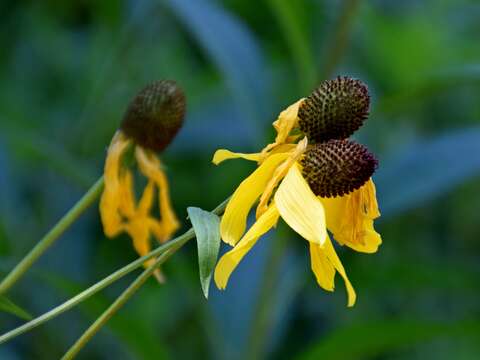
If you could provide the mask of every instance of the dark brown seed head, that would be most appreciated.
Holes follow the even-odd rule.
[[[300,106],[298,114],[300,130],[307,135],[310,143],[317,143],[326,141],[332,139],[346,139],[356,131],[363,123],[368,116],[370,99],[367,86],[359,80],[346,77],[338,77],[338,78],[324,82],[309,96],[305,100]]]
[[[169,145],[181,127],[184,119],[186,104],[185,96],[182,90],[174,81],[168,80],[162,80],[151,83],[141,90],[130,103],[125,113],[121,126],[121,128],[127,136],[131,137],[141,146],[156,151],[162,151]]]
[[[330,140],[324,143],[316,144],[306,152],[301,161],[303,168],[302,173],[315,195],[323,197],[333,197],[346,195],[359,188],[368,181],[373,174],[378,164],[377,160],[373,154],[369,152],[365,146],[349,140]]]

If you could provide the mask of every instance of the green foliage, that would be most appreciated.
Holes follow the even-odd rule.
[[[16,316],[24,320],[31,320],[32,316],[26,311],[14,303],[5,296],[4,295],[0,295],[0,311],[8,313]]]
[[[195,233],[197,242],[200,280],[201,285],[204,295],[208,299],[209,288],[214,268],[217,261],[221,238],[220,237],[220,220],[218,216],[209,212],[203,210],[199,208],[189,207],[187,211]]]
[[[328,334],[298,357],[299,360],[329,359],[336,360],[352,360],[371,359],[396,350],[400,348],[406,348],[415,344],[428,342],[441,337],[458,337],[469,336],[476,339],[480,330],[480,324],[469,320],[452,323],[443,323],[413,319],[392,319],[374,322],[370,321],[338,328]]]

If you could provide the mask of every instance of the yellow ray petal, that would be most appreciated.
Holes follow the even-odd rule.
[[[356,300],[356,295],[355,291],[348,278],[344,268],[340,260],[337,255],[330,239],[328,237],[322,250],[323,250],[326,256],[330,262],[339,273],[342,277],[345,283],[348,299],[347,304],[350,308],[355,304]]]
[[[266,187],[260,198],[260,201],[256,213],[256,217],[259,218],[267,209],[269,200],[270,200],[273,191],[277,186],[279,182],[283,179],[293,164],[305,151],[307,147],[308,143],[307,137],[303,137],[305,138],[299,142],[295,148],[290,154],[287,160],[286,160],[279,166],[278,166],[269,182]]]
[[[154,184],[152,180],[149,180],[144,190],[141,198],[139,202],[137,212],[141,215],[146,217],[149,214],[152,207],[154,196]]]
[[[283,153],[273,155],[269,157],[248,177],[241,183],[232,196],[227,206],[221,221],[220,228],[222,239],[227,243],[234,246],[242,236],[245,231],[248,213],[261,194],[264,190],[273,173],[278,165],[288,157],[288,154]]]
[[[260,158],[260,154],[258,153],[253,153],[249,154],[245,153],[237,153],[224,149],[220,149],[215,152],[212,162],[216,165],[226,160],[232,159],[241,158],[252,161],[258,162]]]
[[[334,291],[334,284],[335,268],[328,259],[323,250],[321,246],[313,242],[309,242],[311,262],[311,267],[319,285],[324,289],[328,291]]]
[[[369,218],[374,219],[378,218],[380,215],[378,204],[376,197],[376,188],[374,183],[372,179],[370,178],[365,185],[358,190],[362,193],[362,203],[365,208],[365,213]]]
[[[351,194],[340,197],[332,198],[322,198],[320,199],[324,206],[326,214],[327,225],[328,229],[332,232],[336,241],[343,245],[346,245],[359,252],[371,253],[376,252],[382,241],[380,235],[373,229],[373,219],[379,216],[379,212],[375,195],[375,188],[373,183],[370,179],[363,187],[355,191]]]
[[[138,146],[137,146],[135,154],[140,170],[146,177],[155,182],[158,188],[159,195],[160,221],[165,237],[159,241],[163,242],[167,241],[171,236],[179,227],[179,223],[170,202],[168,181],[162,169],[160,161],[150,152]]]
[[[259,218],[235,247],[231,250],[222,256],[215,268],[214,279],[216,284],[219,289],[225,289],[231,274],[248,251],[252,248],[259,238],[261,236],[270,230],[278,220],[279,214],[274,204],[272,204],[268,210]]]
[[[101,218],[105,235],[109,237],[113,237],[123,231],[122,223],[122,219],[119,213],[120,202],[120,190],[119,175],[121,164],[121,158],[125,151],[131,143],[121,132],[117,132],[113,138],[108,150],[107,156],[105,164],[104,175],[105,186],[100,201],[100,206],[99,206]]]
[[[130,170],[126,169],[120,174],[119,179],[119,186],[118,197],[120,202],[119,206],[119,210],[122,215],[128,218],[134,217],[135,212],[136,202],[133,190],[133,178],[132,174]]]
[[[262,158],[266,158],[269,152],[276,147],[280,145],[285,143],[291,132],[293,128],[297,125],[298,121],[298,110],[300,106],[304,99],[302,98],[295,103],[291,105],[286,109],[282,111],[277,119],[273,124],[274,128],[276,129],[277,133],[274,143],[268,145],[261,151]]]
[[[313,193],[301,173],[297,165],[295,163],[290,169],[286,176],[280,185],[275,195],[275,202],[279,211],[281,216],[290,227],[307,240],[322,245],[325,243],[327,237],[324,208],[321,202]]]

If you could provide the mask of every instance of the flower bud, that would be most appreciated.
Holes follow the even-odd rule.
[[[181,127],[184,119],[186,104],[185,96],[181,88],[173,80],[159,80],[148,85],[139,92],[130,103],[124,115],[121,128],[127,136],[133,138],[136,143],[145,148],[156,151],[162,151],[169,145]]]
[[[342,196],[348,194],[364,185],[373,174],[377,167],[378,162],[374,155],[364,146],[355,142],[348,140],[331,140],[316,145],[307,150],[300,162],[303,167],[302,172],[311,189],[315,195],[323,197],[331,197]]]
[[[332,139],[345,139],[358,130],[368,116],[370,99],[367,86],[361,81],[346,77],[337,77],[336,79],[325,81],[309,96],[308,96],[300,106],[298,114],[300,130],[308,137],[310,144],[314,143],[323,142]]]

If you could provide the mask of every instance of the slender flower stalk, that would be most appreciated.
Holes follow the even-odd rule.
[[[92,296],[106,287],[120,279],[141,266],[147,261],[159,256],[165,252],[174,248],[176,251],[189,241],[196,237],[192,227],[183,234],[169,241],[113,273],[65,302],[40,316],[0,336],[0,344],[4,343],[48,321],[69,310]],[[212,213],[218,215],[222,215],[230,198],[228,198],[214,209]]]
[[[94,203],[102,193],[104,185],[104,179],[102,175],[91,187],[85,194],[60,220],[30,251],[0,283],[0,294],[4,293],[10,289],[28,270],[43,253],[58,240],[63,233],[80,217],[80,215]]]

